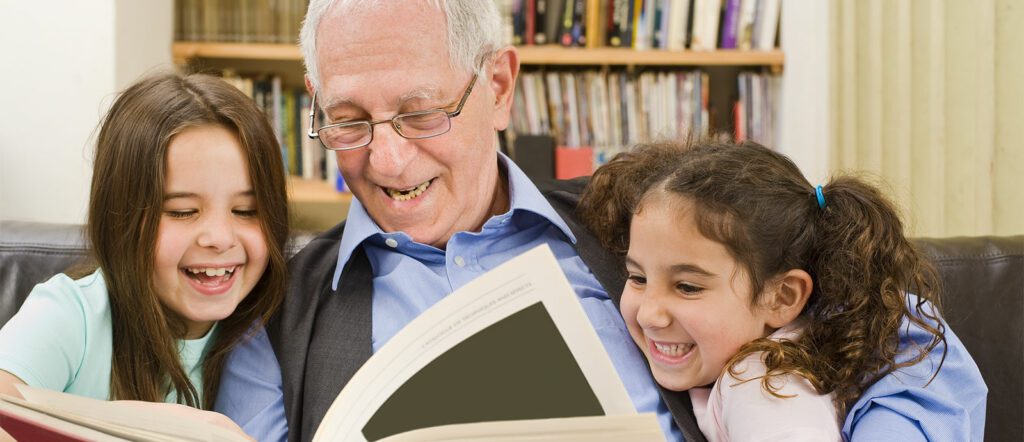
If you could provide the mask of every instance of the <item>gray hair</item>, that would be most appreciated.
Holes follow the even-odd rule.
[[[482,61],[502,46],[501,19],[494,0],[425,0],[434,7],[443,10],[447,25],[447,46],[449,50],[450,64],[454,69],[468,71],[479,70]],[[323,17],[332,7],[346,8],[379,6],[384,0],[311,0],[300,33],[300,46],[303,53],[306,71],[315,91],[320,91],[321,80],[317,65],[316,38],[317,29]],[[406,4],[411,0],[396,0]]]

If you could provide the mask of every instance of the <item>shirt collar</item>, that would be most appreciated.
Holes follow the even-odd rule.
[[[536,186],[514,162],[499,151],[498,162],[506,168],[509,187],[510,210],[504,214],[492,216],[487,222],[499,221],[511,217],[517,212],[528,211],[537,214],[556,226],[572,243],[576,244],[576,237]],[[342,271],[356,248],[368,239],[377,235],[383,236],[400,235],[405,236],[403,232],[385,233],[370,216],[357,198],[352,198],[345,227],[340,243],[337,263],[332,282],[332,289],[336,291]]]

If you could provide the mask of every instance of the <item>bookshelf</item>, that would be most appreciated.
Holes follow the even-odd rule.
[[[784,66],[784,55],[781,50],[759,51],[726,50],[698,51],[635,50],[628,48],[570,48],[553,46],[522,46],[517,48],[522,65],[596,66],[766,66],[777,72]],[[220,42],[175,42],[172,46],[172,56],[180,66],[197,59],[276,61],[302,62],[302,54],[296,45],[282,44],[228,43]]]
[[[655,137],[676,137],[675,132],[719,130],[735,132],[735,136],[771,139],[774,126],[770,79],[752,70],[778,77],[786,62],[784,53],[776,47],[780,0],[645,0],[547,0],[553,13],[545,14],[539,0],[535,11],[526,3],[496,0],[502,12],[505,40],[526,43],[517,47],[521,70],[512,120],[504,138],[511,145],[520,133],[554,137],[560,147],[594,147],[594,162],[599,163],[619,149]],[[290,173],[314,177],[337,172],[322,171],[334,159],[309,144],[299,129],[308,125],[308,96],[304,96],[302,54],[294,40],[303,11],[302,0],[280,0],[292,6],[277,15],[206,7],[197,9],[195,4],[181,0],[178,26],[170,52],[175,63],[192,71],[219,73],[262,104],[280,134]],[[289,177],[289,197],[296,215],[320,220],[309,223],[298,219],[298,224],[327,228],[345,216],[352,196],[335,191],[330,182]],[[610,5],[629,5],[604,15]],[[578,32],[586,19],[586,37]],[[532,45],[547,40],[562,44]]]
[[[346,217],[352,198],[350,193],[336,191],[329,183],[319,180],[308,180],[295,176],[289,176],[287,180],[288,192],[292,221],[292,228],[300,230],[321,231],[334,225]]]

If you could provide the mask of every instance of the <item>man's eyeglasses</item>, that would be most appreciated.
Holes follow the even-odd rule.
[[[452,113],[442,109],[434,109],[398,114],[389,119],[377,121],[358,120],[326,125],[318,129],[314,129],[316,110],[316,94],[314,94],[311,105],[309,130],[307,135],[311,138],[318,138],[323,146],[328,150],[341,151],[357,149],[367,145],[373,140],[373,126],[384,123],[390,122],[396,133],[407,139],[422,139],[438,136],[448,132],[451,128],[451,119],[459,115],[477,80],[479,74],[474,74],[466,90],[459,101],[457,107]]]

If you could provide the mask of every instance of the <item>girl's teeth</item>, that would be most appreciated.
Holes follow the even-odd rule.
[[[684,355],[692,348],[693,344],[665,344],[655,343],[654,345],[658,351],[666,355],[675,357]]]
[[[234,267],[229,268],[188,268],[187,270],[193,274],[197,275],[202,273],[209,277],[219,276],[223,276],[227,273],[230,273],[234,271]]]

